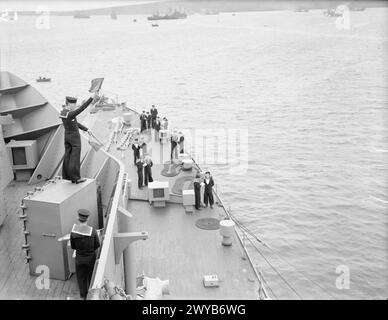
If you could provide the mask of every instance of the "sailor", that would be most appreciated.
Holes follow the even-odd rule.
[[[172,135],[170,139],[171,141],[171,162],[174,158],[175,160],[177,157],[178,152],[177,151],[179,138],[176,130],[174,130]]]
[[[194,184],[195,202],[195,206],[196,210],[201,210],[201,178],[200,174],[197,174],[194,180]]]
[[[184,153],[184,136],[182,132],[180,130],[178,134],[179,140],[178,144],[179,144],[180,153]]]
[[[143,188],[143,183],[144,177],[143,173],[144,167],[144,163],[141,159],[137,159],[136,164],[137,168],[138,180],[138,188],[141,189]]]
[[[76,250],[76,256],[75,261],[77,282],[79,287],[81,299],[86,299],[91,280],[96,259],[96,251],[100,246],[100,242],[96,230],[87,224],[88,217],[90,216],[90,212],[85,209],[78,209],[78,216],[79,224],[74,224],[70,237],[71,248]]]
[[[213,195],[213,191],[214,181],[208,170],[207,172],[205,172],[204,187],[204,202],[206,207],[208,207],[209,202],[210,204],[210,208],[213,209],[214,200]]]
[[[145,166],[144,167],[144,174],[145,186],[148,186],[148,182],[153,182],[152,173],[152,169],[153,163],[151,157],[147,155],[144,159]]]
[[[152,119],[152,121],[151,125],[153,129],[155,128],[156,118],[157,120],[158,111],[155,106],[156,105],[152,105],[151,109],[150,110],[151,115]]]
[[[76,116],[85,110],[92,102],[95,103],[99,98],[96,93],[93,98],[91,97],[78,108],[76,106],[77,99],[73,97],[66,97],[66,104],[63,108],[60,114],[65,130],[65,152],[63,161],[62,172],[63,179],[69,180],[73,183],[80,183],[86,180],[80,176],[80,164],[81,142],[79,131],[79,129],[90,133],[88,128],[77,122]]]
[[[141,115],[140,114],[141,128],[141,132],[142,132],[147,129],[147,117],[144,109]]]
[[[152,118],[152,114],[151,116],[150,112],[148,112],[146,113],[147,119],[147,129],[151,129]]]
[[[165,130],[169,129],[168,128],[168,119],[165,117],[164,116],[162,123],[162,128]]]
[[[132,145],[133,154],[134,158],[134,165],[136,166],[137,161],[140,157],[140,153],[141,147],[138,141],[138,139],[135,139],[135,141]]]
[[[161,123],[160,118],[158,115],[155,121],[154,127],[155,131],[155,141],[158,141],[158,138],[161,142],[161,139],[159,137],[159,132],[161,128]]]

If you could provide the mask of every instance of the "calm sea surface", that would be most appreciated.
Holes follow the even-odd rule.
[[[67,17],[50,17],[50,29],[36,29],[34,17],[20,17],[16,23],[1,23],[2,67],[33,83],[38,75],[52,76],[52,83],[35,85],[58,108],[67,94],[85,98],[91,78],[105,76],[104,90],[140,110],[156,103],[161,113],[169,117],[174,126],[182,128],[227,129],[248,129],[248,170],[245,175],[232,174],[226,165],[208,165],[214,176],[222,197],[235,215],[273,250],[258,244],[262,256],[251,249],[255,262],[275,295],[280,298],[388,298],[387,236],[388,218],[387,214],[388,198],[387,182],[388,152],[387,110],[388,106],[388,32],[387,27],[388,9],[368,9],[364,12],[351,12],[351,30],[337,30],[334,18],[323,17],[322,11],[299,13],[289,11],[222,14],[215,16],[194,15],[183,21],[161,21],[158,28],[153,28],[144,16],[137,16],[137,23],[129,16],[120,16],[116,22],[107,17],[95,17],[86,20]],[[349,270],[350,288],[341,290],[336,288],[337,270]]]

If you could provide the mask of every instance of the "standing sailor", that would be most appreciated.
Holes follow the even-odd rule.
[[[144,163],[141,159],[137,159],[136,164],[137,168],[138,180],[138,188],[141,189],[143,188],[144,184],[144,177],[143,173],[144,169]]]
[[[147,119],[147,129],[151,129],[152,117],[152,115],[147,111],[146,115]]]
[[[147,129],[147,117],[144,109],[141,115],[140,114],[141,128],[141,132],[142,132]]]
[[[73,97],[66,97],[66,104],[60,114],[65,130],[65,151],[62,168],[62,173],[63,179],[69,180],[73,183],[80,183],[86,180],[80,176],[80,164],[81,144],[81,140],[79,132],[79,129],[89,132],[88,128],[77,122],[76,116],[85,110],[92,102],[95,103],[99,97],[96,93],[93,98],[91,97],[78,108],[76,106],[77,99]]]
[[[87,224],[88,217],[90,216],[90,212],[85,209],[80,209],[78,212],[78,216],[79,224],[74,224],[70,237],[71,248],[76,250],[76,256],[75,260],[77,280],[80,292],[81,299],[86,299],[91,280],[96,259],[96,255],[95,250],[100,247],[100,242],[96,230]]]
[[[201,210],[201,178],[200,174],[197,174],[194,180],[194,184],[195,202],[195,206],[196,210]]]
[[[155,123],[157,118],[158,112],[158,111],[155,106],[156,105],[152,105],[151,109],[150,110],[151,115],[152,119],[152,127],[154,130],[155,126]]]
[[[161,129],[161,122],[159,116],[158,116],[155,122],[154,128],[155,130],[155,141],[161,141],[161,139],[159,137],[159,132]]]
[[[145,164],[144,169],[144,174],[145,186],[148,186],[148,182],[153,182],[152,173],[152,169],[153,163],[151,157],[147,155],[144,159]]]
[[[136,167],[137,160],[140,159],[140,153],[141,147],[138,141],[138,139],[135,139],[135,141],[132,146],[134,160],[134,164]]]
[[[211,176],[209,171],[208,170],[205,174],[204,185],[204,202],[206,207],[208,207],[209,202],[210,204],[210,208],[213,209],[214,200],[213,193],[214,180],[213,179]]]

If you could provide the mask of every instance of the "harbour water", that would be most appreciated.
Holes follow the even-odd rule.
[[[248,171],[242,175],[229,170],[227,165],[209,164],[223,199],[235,215],[272,249],[257,244],[262,255],[251,249],[254,260],[274,294],[280,298],[375,298],[384,299],[388,297],[387,216],[388,197],[387,186],[388,153],[387,112],[388,94],[387,54],[388,48],[387,9],[375,8],[360,12],[351,12],[349,31],[336,28],[336,19],[323,16],[322,10],[299,13],[289,11],[230,13],[211,16],[192,15],[185,20],[160,22],[158,28],[153,28],[144,16],[136,16],[137,22],[133,22],[133,16],[121,16],[116,20],[101,16],[86,20],[69,17],[50,17],[49,28],[37,27],[36,17],[19,17],[17,22],[1,23],[2,62],[1,67],[33,83],[39,75],[51,77],[52,83],[35,84],[49,101],[60,108],[66,95],[86,97],[91,78],[105,77],[104,90],[140,110],[155,103],[177,128],[211,128],[248,129]],[[349,288],[339,289],[337,271],[349,271]]]

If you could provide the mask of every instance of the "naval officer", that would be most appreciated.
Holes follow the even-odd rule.
[[[86,299],[91,280],[96,259],[96,255],[95,251],[100,247],[100,242],[96,230],[87,224],[88,217],[90,216],[90,212],[85,209],[78,209],[78,219],[80,223],[74,225],[70,237],[71,248],[76,250],[76,256],[75,261],[77,282],[79,287],[81,299]]]
[[[85,181],[87,179],[82,179],[80,175],[80,164],[81,142],[79,131],[79,129],[89,132],[88,128],[77,122],[76,116],[86,109],[92,102],[95,103],[99,97],[96,93],[93,98],[91,97],[78,108],[76,106],[77,99],[73,97],[66,97],[66,104],[63,108],[60,114],[65,130],[65,152],[63,161],[62,172],[63,179],[69,180],[73,183],[80,183]]]

